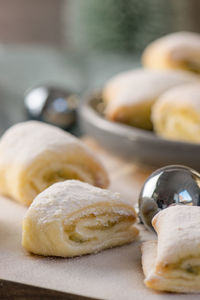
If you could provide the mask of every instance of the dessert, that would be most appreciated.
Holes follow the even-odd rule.
[[[133,70],[117,75],[108,81],[103,90],[102,97],[106,105],[105,116],[110,120],[123,123],[137,127],[152,130],[151,111],[152,106],[160,95],[164,92],[173,87],[185,83],[200,82],[199,77],[189,73],[189,72],[162,70],[158,71],[154,70],[136,69],[138,70]]]
[[[159,135],[163,137],[168,139],[184,141],[198,143],[200,142],[200,84],[186,84],[174,88],[161,95],[152,108],[152,120],[155,132]]]
[[[86,254],[100,251],[104,249],[121,245],[132,242],[138,236],[138,231],[134,224],[136,220],[136,214],[132,206],[128,203],[120,199],[120,195],[104,189],[98,188],[86,183],[76,180],[67,180],[67,181],[56,183],[37,196],[29,208],[24,218],[23,225],[23,236],[22,243],[24,248],[31,253],[48,256],[55,256],[68,257]]]
[[[148,68],[155,69],[180,69],[189,71],[200,74],[200,34],[191,32],[176,32],[171,34],[170,34],[160,38],[148,45],[144,52],[142,57],[143,65]]]
[[[148,287],[156,290],[185,293],[196,293],[200,292],[200,207],[196,206],[175,205],[167,208],[156,214],[152,222],[154,228],[158,235],[158,240],[145,242],[142,248],[142,263],[145,276],[145,285]]]
[[[63,181],[67,179],[78,179],[103,188],[107,187],[109,182],[107,173],[101,163],[83,143],[68,133],[54,126],[35,121],[29,121],[14,125],[4,133],[0,141],[0,192],[26,205],[30,205],[35,196],[52,184],[59,181]]]

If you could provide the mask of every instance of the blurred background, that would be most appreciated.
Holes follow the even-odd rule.
[[[57,85],[76,92],[82,95],[85,91],[100,88],[109,77],[118,72],[129,69],[140,65],[140,55],[145,46],[151,41],[169,32],[185,30],[200,32],[200,21],[199,17],[200,5],[200,0],[103,0],[41,0],[0,0],[0,127],[0,133],[13,123],[27,119],[24,107],[24,93],[33,86],[47,84]]]

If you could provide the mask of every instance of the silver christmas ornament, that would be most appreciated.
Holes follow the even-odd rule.
[[[139,197],[139,216],[142,222],[147,229],[153,230],[151,223],[153,217],[161,210],[166,208],[171,205],[193,205],[200,206],[200,174],[194,170],[188,167],[179,165],[171,165],[164,167],[157,170],[150,175],[145,182],[141,190]]]
[[[29,118],[46,122],[66,129],[70,127],[75,122],[76,118],[76,113],[78,101],[76,96],[73,92],[66,90],[62,88],[51,86],[41,86],[43,85],[32,88],[25,95],[24,104],[29,117]]]

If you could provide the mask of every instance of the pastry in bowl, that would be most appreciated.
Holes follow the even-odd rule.
[[[157,290],[164,291],[186,293],[200,293],[200,207],[196,206],[175,205],[167,208],[159,212],[153,219],[152,224],[158,235],[158,240],[145,242],[142,248],[142,263],[145,276],[145,283],[147,287]]]
[[[109,182],[107,173],[100,162],[82,142],[68,133],[54,126],[35,121],[29,121],[14,125],[4,133],[0,141],[0,192],[26,205],[30,205],[35,196],[52,184],[59,181],[63,181],[67,179],[78,179],[103,188],[107,187]]]
[[[154,105],[152,109],[152,120],[154,127],[155,132],[159,135],[165,138],[169,139],[192,142],[196,143],[200,143],[200,84],[188,84],[176,87],[168,91],[161,96]]]
[[[148,68],[157,69],[180,69],[189,71],[200,74],[200,34],[191,32],[177,32],[165,36],[160,38],[148,45],[144,52],[142,57],[143,65]]]
[[[138,69],[122,73],[109,80],[102,91],[102,97],[106,106],[105,113],[106,117],[110,120],[127,124],[140,128],[152,130],[152,124],[150,116],[152,106],[160,95],[168,89],[181,84],[199,81],[200,83],[200,77],[194,75],[187,72],[168,70],[159,70],[161,71],[154,70]]]
[[[31,253],[48,256],[52,256],[71,257],[100,251],[104,249],[121,245],[132,242],[138,236],[138,231],[134,225],[136,218],[136,214],[132,205],[121,199],[119,193],[114,193],[110,191],[92,186],[86,183],[75,180],[67,180],[67,181],[56,183],[44,191],[36,197],[26,213],[23,223],[23,236],[22,243],[24,248]]]

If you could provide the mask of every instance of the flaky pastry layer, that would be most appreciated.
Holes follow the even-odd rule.
[[[100,162],[82,142],[68,133],[54,126],[35,121],[28,121],[13,126],[5,132],[0,141],[0,192],[24,204],[29,205],[36,196],[39,193],[55,182],[63,181],[69,179],[76,179],[87,182],[96,186],[106,188],[109,183],[108,176],[106,171]]]
[[[148,68],[155,69],[179,69],[193,72],[199,74],[200,72],[200,34],[191,32],[177,32],[165,36],[155,41],[148,45],[144,52],[142,57],[143,65]]]
[[[200,292],[200,207],[192,206],[185,206],[177,205],[168,208],[158,213],[154,218],[152,223],[158,235],[158,240],[145,242],[142,248],[142,263],[145,276],[145,283],[147,287],[158,290],[165,291],[189,293],[195,293]]]
[[[129,204],[121,200],[119,194],[104,190],[76,180],[69,180],[64,182],[56,183],[37,196],[26,213],[23,223],[23,238],[22,243],[25,249],[35,254],[67,257],[81,255],[100,251],[104,249],[121,245],[132,241],[138,236],[138,231],[133,225],[136,220],[136,215],[133,207]]]
[[[152,106],[160,95],[164,92],[173,87],[185,83],[200,82],[200,78],[187,72],[164,70],[158,71],[154,70],[136,69],[117,75],[108,81],[103,90],[102,96],[106,106],[105,114],[108,119],[141,128],[148,129],[152,129],[152,123],[150,118]]]
[[[163,94],[157,101],[152,108],[152,120],[155,132],[162,137],[175,140],[179,140],[198,143],[200,142],[200,83],[198,84],[187,84],[176,87],[170,90]]]

